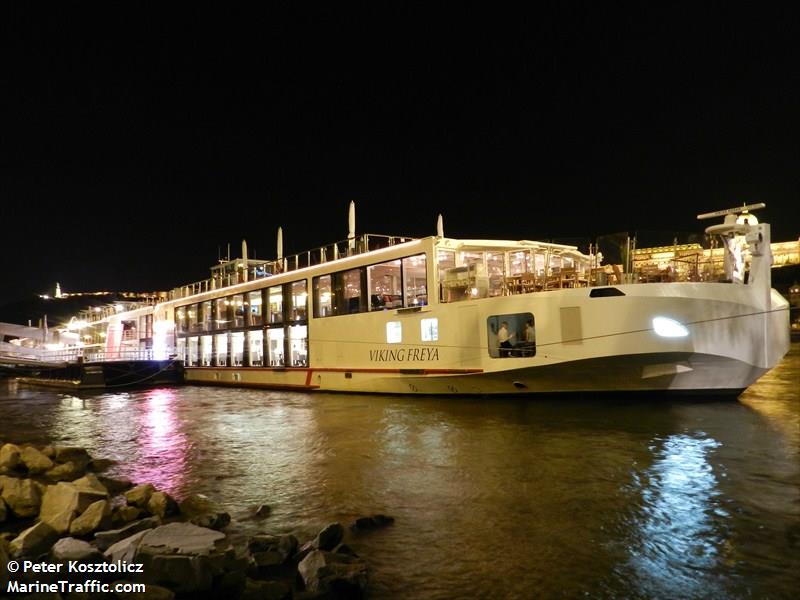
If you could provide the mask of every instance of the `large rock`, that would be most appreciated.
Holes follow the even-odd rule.
[[[357,558],[342,554],[337,554],[319,550],[313,550],[298,564],[298,571],[304,582],[306,589],[312,592],[331,592],[335,597],[362,598],[367,584],[367,567],[365,562]]]
[[[50,470],[54,465],[53,461],[34,447],[29,446],[24,448],[23,447],[20,457],[22,462],[26,467],[30,474],[38,474]]]
[[[8,514],[8,510],[4,500],[0,496],[0,523],[3,523],[7,518]]]
[[[78,487],[73,483],[61,482],[55,485],[48,486],[42,499],[40,517],[42,521],[55,523],[57,519],[63,520],[63,514],[68,513],[82,514],[92,504],[98,501],[107,499],[109,495],[100,491],[88,488]]]
[[[372,530],[384,527],[394,523],[394,518],[392,517],[381,514],[377,514],[371,516],[358,518],[350,527],[354,533],[358,533]]]
[[[76,561],[85,563],[90,562],[104,562],[103,554],[96,548],[87,542],[75,538],[69,537],[58,540],[51,549],[51,555],[54,560],[58,562],[63,562]]]
[[[86,475],[72,482],[75,486],[79,488],[92,490],[106,494],[110,492],[94,473],[87,473]]]
[[[11,443],[7,443],[0,446],[0,473],[4,473],[15,469],[20,465],[21,459],[21,449],[17,446]]]
[[[224,575],[226,566],[236,562],[233,549],[225,543],[225,535],[219,532],[187,523],[173,523],[134,535],[132,539],[122,540],[107,550],[105,555],[111,560],[131,560],[143,564],[143,574],[136,577],[137,581],[165,585],[179,594],[194,594],[210,591],[215,577]]]
[[[38,514],[42,499],[39,486],[32,479],[20,479],[3,477],[2,497],[6,504],[10,509],[12,513],[18,517],[25,518],[33,517]]]
[[[70,526],[70,534],[74,536],[83,536],[100,529],[103,524],[110,522],[110,516],[111,510],[108,500],[98,500],[92,504],[78,517],[73,520]]]
[[[156,528],[148,532],[142,542],[140,551],[146,547],[151,554],[209,555],[217,549],[217,543],[225,539],[225,534],[211,529],[199,527],[189,523],[171,523]]]
[[[328,525],[322,530],[319,533],[313,541],[314,547],[320,550],[331,551],[343,540],[344,528],[340,523],[335,522]]]
[[[280,581],[261,581],[247,578],[244,590],[239,597],[239,600],[292,600],[292,591],[288,584]]]
[[[116,542],[105,550],[104,555],[108,561],[113,562],[120,561],[129,562],[133,562],[137,551],[142,539],[148,531],[144,530],[127,537]]]
[[[80,466],[81,469],[85,470],[91,459],[86,449],[78,447],[57,447],[55,450],[55,461],[61,463],[72,462]]]
[[[132,522],[125,526],[119,529],[97,532],[95,535],[95,540],[99,549],[104,550],[108,549],[113,545],[137,533],[158,527],[161,523],[159,517],[150,517]]]
[[[151,496],[156,490],[153,485],[148,483],[135,486],[124,494],[128,504],[141,508],[146,508],[149,500]]]
[[[162,491],[157,491],[152,493],[147,503],[147,508],[150,513],[163,519],[168,516],[175,515],[178,511],[178,506],[174,499],[166,493]]]
[[[109,493],[116,494],[123,492],[133,487],[133,484],[130,480],[122,478],[119,479],[100,476],[97,478],[101,484],[105,486]]]
[[[135,520],[141,515],[142,511],[137,507],[126,505],[121,506],[117,506],[113,508],[111,517],[113,526],[118,527],[122,526]]]
[[[254,564],[260,568],[267,568],[281,565],[285,563],[297,552],[298,540],[292,535],[275,536],[271,535],[258,535],[250,538],[248,545],[248,549],[252,555]]]
[[[85,471],[85,467],[73,461],[68,461],[68,462],[56,465],[44,473],[44,476],[51,481],[57,482],[62,481],[72,481],[82,476]]]
[[[195,494],[188,497],[179,503],[179,511],[189,522],[200,527],[215,529],[221,529],[230,523],[230,515],[226,512],[222,511],[218,505],[212,500],[206,496],[201,494]]]
[[[31,527],[21,532],[10,544],[10,553],[13,557],[26,556],[36,556],[48,550],[58,537],[54,529],[44,522],[39,522]]]

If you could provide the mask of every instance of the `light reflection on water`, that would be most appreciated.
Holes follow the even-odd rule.
[[[235,519],[234,532],[293,532],[304,538],[332,520],[349,521],[364,514],[383,512],[397,517],[395,526],[351,541],[371,566],[374,598],[535,597],[652,598],[790,598],[800,584],[800,356],[796,345],[790,358],[737,401],[716,402],[519,399],[408,398],[381,396],[312,395],[215,388],[170,388],[109,394],[63,394],[0,383],[0,440],[46,442],[88,446],[94,455],[120,460],[111,473],[154,484],[180,498],[192,492],[206,493],[226,505]],[[274,513],[262,523],[248,518],[253,506],[267,502]]]

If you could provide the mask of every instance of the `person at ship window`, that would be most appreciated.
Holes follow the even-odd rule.
[[[511,355],[512,345],[510,340],[516,334],[509,333],[507,321],[503,321],[498,331],[497,336],[498,340],[500,357],[508,357]]]

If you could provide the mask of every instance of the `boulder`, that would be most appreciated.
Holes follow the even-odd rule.
[[[21,462],[21,449],[17,446],[11,443],[7,443],[0,446],[0,473],[8,472],[17,468]]]
[[[88,469],[96,473],[105,471],[110,467],[114,465],[117,461],[111,459],[101,458],[94,458],[88,465]]]
[[[154,486],[148,483],[135,486],[124,494],[128,504],[141,508],[146,509],[147,503],[152,495],[156,490]]]
[[[230,516],[227,512],[221,511],[220,507],[212,500],[205,495],[195,494],[188,497],[179,503],[179,511],[189,522],[200,527],[215,529],[221,529],[230,523]]]
[[[73,462],[83,470],[85,470],[90,461],[92,460],[85,448],[75,447],[56,447],[54,460],[59,463]]]
[[[178,511],[178,506],[174,499],[166,493],[162,491],[157,491],[152,493],[152,494],[147,502],[147,508],[150,513],[163,519],[168,516],[175,515]]]
[[[381,514],[358,518],[350,527],[351,531],[357,533],[372,530],[390,525],[394,523],[394,518],[392,517]]]
[[[133,562],[137,551],[142,539],[148,532],[148,530],[144,530],[124,538],[112,544],[105,550],[104,555],[108,561],[113,562],[120,561],[129,562]]]
[[[315,549],[329,551],[336,547],[342,540],[344,532],[343,526],[339,522],[335,522],[328,525],[322,530],[319,533],[312,543]]]
[[[70,531],[70,527],[73,521],[78,514],[76,511],[67,509],[59,513],[49,515],[47,519],[43,520],[55,530],[58,535],[64,535]]]
[[[80,536],[87,535],[101,528],[103,524],[110,521],[110,505],[108,500],[98,500],[92,504],[78,517],[73,520],[69,530],[71,535],[76,536]]]
[[[209,555],[217,549],[217,543],[225,539],[225,534],[208,528],[199,527],[190,523],[171,523],[156,528],[147,532],[140,549],[147,548],[151,554],[160,554]]]
[[[4,500],[0,496],[0,523],[2,523],[7,519],[8,515],[8,510]]]
[[[103,562],[104,558],[101,552],[96,548],[87,542],[71,537],[67,537],[57,541],[51,549],[51,555],[54,560],[58,562],[78,561],[79,562]]]
[[[239,597],[242,600],[292,600],[292,591],[288,584],[280,581],[261,581],[248,578],[246,581],[244,590]]]
[[[252,556],[255,566],[261,568],[266,568],[281,565],[285,563],[297,552],[298,540],[292,535],[275,536],[271,535],[258,535],[250,538],[248,542],[248,549]]]
[[[114,526],[118,527],[136,520],[141,515],[141,511],[139,508],[132,506],[124,505],[115,507],[112,511],[111,519]]]
[[[135,534],[158,527],[161,523],[159,517],[149,517],[138,521],[134,521],[123,527],[118,529],[99,532],[95,533],[95,540],[99,549],[104,550],[108,549],[113,545]]]
[[[108,490],[110,494],[118,494],[133,487],[133,484],[130,480],[122,478],[119,479],[99,476],[98,481]]]
[[[78,514],[83,513],[91,504],[108,498],[108,494],[94,489],[79,487],[73,483],[61,482],[55,485],[48,486],[42,499],[40,517],[44,521],[49,521],[66,511],[73,511]]]
[[[85,471],[84,467],[73,461],[69,461],[65,463],[58,464],[44,473],[44,476],[51,481],[72,481],[82,476]]]
[[[189,523],[171,523],[135,535],[138,540],[131,541],[125,540],[117,543],[106,551],[106,556],[112,560],[120,559],[129,560],[127,556],[133,555],[132,561],[143,564],[143,574],[135,579],[147,583],[157,583],[168,587],[177,593],[191,595],[210,591],[215,577],[222,577],[228,564],[236,564],[233,549],[225,543],[225,534],[209,529],[198,527]]]
[[[2,498],[12,513],[18,517],[25,518],[36,516],[39,512],[42,500],[39,487],[32,479],[20,479],[4,477],[2,492]]]
[[[97,491],[106,494],[110,492],[103,483],[99,480],[97,476],[92,473],[88,473],[80,478],[75,480],[72,482],[76,487],[86,489]]]
[[[23,447],[20,457],[21,461],[25,466],[30,474],[35,474],[42,473],[51,469],[54,465],[53,461],[45,455],[35,448],[31,446]]]
[[[298,566],[298,571],[304,582],[306,589],[312,592],[332,592],[335,597],[362,598],[367,585],[367,569],[365,561],[343,554],[339,554],[318,550],[314,550],[308,554]]]
[[[43,447],[42,446],[41,453],[43,454],[52,460],[53,459],[55,458],[55,448],[51,445],[47,445]]]
[[[48,550],[58,537],[54,529],[44,522],[39,522],[23,531],[10,543],[9,548],[10,553],[13,557],[28,556],[36,556],[43,553]]]

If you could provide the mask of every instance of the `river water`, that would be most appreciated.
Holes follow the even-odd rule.
[[[233,534],[263,532],[294,533],[303,541],[331,521],[349,522],[359,516],[382,512],[396,517],[395,525],[349,540],[371,567],[371,598],[794,598],[800,588],[800,345],[794,343],[789,357],[736,400],[575,400],[556,397],[525,399],[428,398],[294,393],[196,387],[165,388],[122,393],[72,394],[20,386],[0,380],[0,440],[86,446],[93,455],[119,460],[111,474],[151,483],[179,498],[193,492],[206,493],[227,507],[234,519]],[[247,518],[259,503],[270,504],[274,512],[262,522]]]

